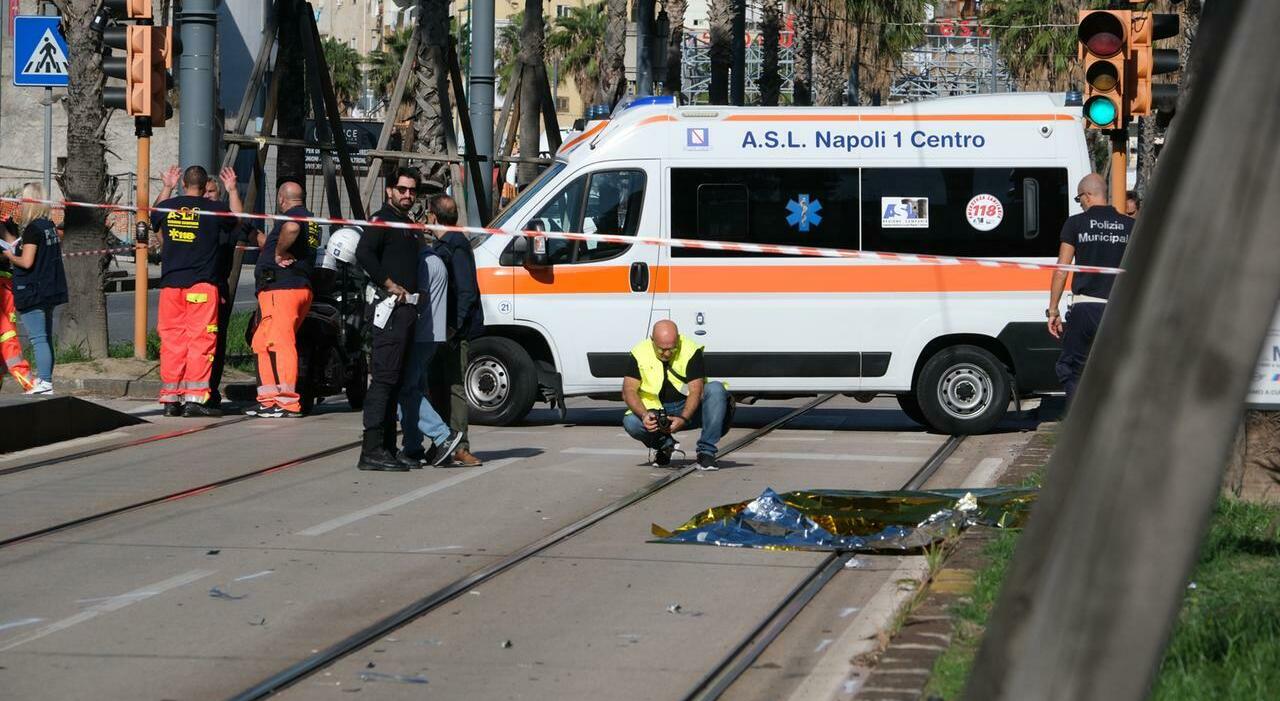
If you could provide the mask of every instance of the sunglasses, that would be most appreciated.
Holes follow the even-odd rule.
[[[1080,204],[1083,196],[1084,195],[1079,195],[1079,194],[1072,198],[1078,204]]]
[[[403,194],[416,194],[417,188],[413,186],[402,186],[396,185],[392,189]]]

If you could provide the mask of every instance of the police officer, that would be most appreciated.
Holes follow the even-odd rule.
[[[1056,366],[1056,373],[1066,392],[1068,404],[1074,394],[1100,323],[1115,279],[1115,275],[1076,272],[1072,282],[1072,299],[1065,321],[1059,316],[1059,302],[1065,287],[1067,271],[1056,270],[1052,278],[1049,303],[1047,311],[1049,333],[1062,340],[1062,351]],[[1106,202],[1106,183],[1100,175],[1090,173],[1080,181],[1075,199],[1084,211],[1067,219],[1061,233],[1058,263],[1105,267],[1120,267],[1134,224],[1133,219],[1120,213]]]
[[[261,382],[257,397],[259,405],[246,413],[265,418],[296,418],[302,415],[298,383],[298,357],[296,335],[311,306],[315,252],[320,244],[319,226],[313,221],[278,221],[263,242],[255,270],[260,319],[252,340],[252,347],[258,358],[258,372]],[[285,181],[278,188],[277,211],[288,216],[310,219],[313,214],[303,206],[303,189],[297,182]]]
[[[363,443],[357,467],[362,470],[407,471],[411,467],[396,459],[396,431],[397,399],[403,383],[406,360],[412,346],[417,307],[410,301],[417,292],[417,275],[419,244],[416,232],[410,229],[390,227],[369,227],[362,235],[356,251],[357,260],[376,289],[371,347],[370,382],[363,409]],[[421,182],[417,172],[406,168],[398,168],[387,177],[385,190],[386,204],[371,217],[373,221],[410,223],[408,213],[416,199]],[[388,316],[382,319],[376,311],[378,304],[393,304]]]
[[[706,380],[702,346],[678,332],[676,324],[669,320],[660,320],[654,326],[650,337],[635,345],[631,351],[630,366],[625,373],[622,394],[629,409],[622,424],[628,434],[656,452],[653,466],[667,466],[677,445],[672,434],[682,429],[702,427],[696,454],[698,469],[716,470],[717,443],[730,427],[733,411],[733,401],[722,382]]]
[[[160,203],[159,208],[176,211],[159,211],[152,214],[152,227],[157,232],[161,251],[160,299],[157,327],[160,337],[160,372],[162,385],[160,400],[169,416],[218,416],[222,411],[210,405],[212,364],[217,344],[219,296],[219,261],[222,250],[233,242],[238,223],[226,205],[203,197],[210,177],[202,166],[190,166],[182,174],[183,194]],[[230,173],[229,189],[235,186],[234,173]]]

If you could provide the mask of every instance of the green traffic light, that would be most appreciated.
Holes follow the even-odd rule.
[[[1105,97],[1094,97],[1084,104],[1084,116],[1092,123],[1097,126],[1104,127],[1113,124],[1119,115],[1115,102]]]

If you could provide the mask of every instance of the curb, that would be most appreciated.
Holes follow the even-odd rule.
[[[56,381],[55,390],[109,398],[154,399],[159,396],[161,382],[154,380],[143,380],[116,378],[78,378]]]
[[[951,645],[955,634],[956,619],[952,615],[952,609],[971,594],[976,573],[986,567],[989,561],[984,552],[988,544],[1000,533],[1000,529],[977,527],[966,531],[946,560],[945,566],[938,571],[929,583],[926,595],[911,611],[900,629],[876,659],[864,682],[854,696],[860,701],[897,701],[923,699],[925,688],[932,676],[935,663]],[[1049,439],[1053,431],[1038,430],[996,482],[998,486],[1016,486],[1036,470],[1046,465],[1054,449]],[[838,698],[850,698],[842,694]]]

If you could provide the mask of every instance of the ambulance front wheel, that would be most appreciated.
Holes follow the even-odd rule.
[[[954,435],[970,435],[986,433],[994,428],[1006,413],[1011,393],[1011,381],[1009,373],[1002,362],[987,350],[971,345],[957,345],[940,350],[925,363],[918,377],[915,395],[926,425],[942,433]]]
[[[494,336],[478,338],[471,343],[464,385],[470,409],[469,416],[473,423],[502,426],[510,425],[525,417],[533,406],[537,392],[537,370],[531,357],[519,344],[510,339]]]

